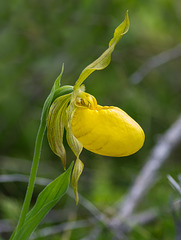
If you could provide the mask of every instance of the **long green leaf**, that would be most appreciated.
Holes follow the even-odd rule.
[[[20,230],[17,232],[13,239],[14,240],[28,240],[30,236],[42,220],[46,215],[55,205],[66,192],[68,188],[70,180],[71,171],[73,166],[73,161],[71,165],[68,169],[68,170],[61,175],[48,185],[45,188],[39,195],[37,200],[34,206],[27,215],[24,223]]]

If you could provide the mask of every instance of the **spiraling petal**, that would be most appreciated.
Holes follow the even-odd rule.
[[[63,140],[64,128],[66,123],[66,119],[65,114],[66,116],[66,110],[68,103],[69,103],[71,94],[67,94],[59,97],[55,100],[51,106],[48,117],[47,122],[47,135],[49,143],[50,146],[53,152],[61,158],[64,169],[66,168],[66,152],[63,144]]]
[[[74,87],[74,89],[78,89],[80,86],[89,75],[96,70],[101,70],[107,67],[109,64],[111,60],[111,55],[114,50],[115,47],[118,42],[122,37],[125,33],[126,34],[129,29],[129,21],[128,12],[127,10],[126,16],[124,20],[115,30],[113,38],[110,40],[109,44],[109,48],[97,59],[85,68],[80,75]]]

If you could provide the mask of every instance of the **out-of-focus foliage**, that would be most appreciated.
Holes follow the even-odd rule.
[[[74,84],[82,70],[105,50],[114,30],[123,20],[127,9],[129,10],[130,22],[130,30],[116,47],[110,66],[103,71],[93,73],[85,82],[87,92],[95,96],[101,105],[112,105],[120,107],[136,120],[144,129],[146,137],[145,146],[137,153],[127,158],[112,158],[99,156],[84,150],[81,157],[86,167],[79,184],[79,192],[99,208],[110,215],[114,214],[114,203],[122,198],[134,180],[147,158],[150,151],[159,137],[177,118],[180,113],[181,96],[180,65],[181,57],[152,70],[137,86],[131,82],[130,78],[133,73],[151,57],[176,46],[181,42],[181,2],[176,0],[141,1],[105,0],[64,1],[48,0],[41,1],[29,0],[15,0],[13,1],[0,1],[0,148],[1,174],[9,174],[16,173],[29,174],[35,139],[38,127],[42,105],[50,90],[52,84],[60,72],[62,63],[66,64],[61,84]],[[169,210],[169,202],[170,196],[173,192],[166,177],[168,173],[175,176],[181,171],[180,147],[178,147],[161,170],[159,181],[149,192],[140,205],[140,210],[158,207],[160,211],[158,218],[152,223],[145,226],[138,226],[128,235],[128,239],[152,240],[157,239],[174,239],[174,224]],[[26,189],[26,183],[1,183],[0,200],[0,213],[1,219],[9,219],[15,226]],[[80,206],[76,207],[73,200],[68,195],[54,210],[56,223],[89,218],[90,214]],[[38,176],[49,178],[56,178],[63,170],[60,161],[51,151],[45,137]],[[74,240],[80,239],[89,234],[91,227],[62,233],[62,238]],[[99,239],[111,239],[111,233],[107,229],[100,234]],[[42,188],[37,186],[34,193],[33,202]],[[68,152],[68,161],[74,159],[73,153]],[[9,233],[3,233],[1,239],[8,239]],[[60,234],[55,235],[51,239],[60,239]],[[45,221],[43,226],[49,225]]]

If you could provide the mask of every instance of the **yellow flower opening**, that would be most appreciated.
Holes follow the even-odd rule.
[[[72,175],[72,183],[75,195],[76,205],[78,202],[78,181],[83,170],[84,166],[79,157],[83,147],[92,152],[103,155],[116,157],[127,156],[137,152],[143,145],[145,136],[142,129],[129,115],[119,108],[115,107],[102,106],[98,105],[95,97],[85,92],[85,88],[82,84],[89,75],[96,70],[101,70],[107,67],[111,60],[111,55],[117,43],[128,30],[129,28],[129,24],[128,11],[124,20],[115,30],[114,35],[110,42],[107,50],[97,59],[83,70],[75,84],[73,92],[57,98],[51,106],[47,122],[47,135],[50,146],[54,153],[60,157],[62,161],[64,169],[66,169],[66,152],[63,143],[64,128],[66,131],[67,142],[77,158],[74,167]]]

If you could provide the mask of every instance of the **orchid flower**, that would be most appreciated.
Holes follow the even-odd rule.
[[[50,108],[47,123],[47,133],[49,144],[53,152],[61,158],[64,169],[66,169],[66,151],[63,144],[63,140],[64,130],[66,130],[66,137],[68,144],[76,156],[76,160],[74,166],[72,176],[72,184],[74,191],[76,202],[77,205],[78,201],[78,181],[85,165],[83,163],[80,159],[80,155],[83,148],[84,148],[94,153],[107,156],[117,157],[128,156],[138,151],[143,145],[145,137],[144,132],[137,122],[132,119],[129,115],[118,107],[108,106],[102,106],[98,105],[95,97],[86,92],[83,83],[90,74],[96,70],[101,70],[107,67],[111,60],[111,55],[116,45],[125,33],[126,34],[129,28],[129,24],[128,11],[124,20],[115,30],[113,38],[110,41],[107,50],[97,59],[85,68],[80,75],[73,88],[72,87],[70,92],[55,99]]]

